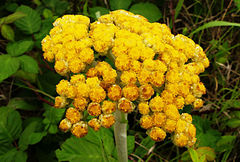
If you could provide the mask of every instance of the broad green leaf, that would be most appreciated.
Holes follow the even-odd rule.
[[[235,128],[240,127],[240,119],[235,118],[231,118],[233,119],[228,120],[227,124],[226,122],[227,126],[228,126],[232,128]]]
[[[19,136],[22,130],[22,121],[19,113],[13,109],[12,108],[4,107],[0,107],[0,144],[5,143],[10,143],[17,139]]]
[[[67,1],[55,0],[43,0],[43,2],[46,6],[47,7],[51,9],[56,15],[62,15],[69,7],[69,3]]]
[[[101,7],[92,7],[94,8],[89,8],[89,10],[90,16],[96,20],[101,16],[109,13],[109,10],[105,8]]]
[[[20,66],[23,71],[31,73],[36,73],[34,74],[38,73],[39,69],[37,61],[31,57],[26,55],[23,55],[17,58],[20,60]]]
[[[205,156],[205,157],[207,160],[208,161],[214,161],[216,157],[216,155],[214,151],[215,150],[209,147],[200,147],[196,150],[197,152],[200,157]]]
[[[109,0],[109,2],[111,10],[116,10],[121,9],[128,10],[128,8],[132,2],[132,0]]]
[[[10,99],[10,100],[7,106],[13,108],[13,109],[28,110],[36,110],[36,106],[35,106],[31,104],[30,104],[23,99],[21,98],[14,98]]]
[[[45,133],[41,132],[35,132],[40,125],[40,123],[36,121],[34,121],[28,125],[24,130],[21,135],[19,139],[19,149],[23,151],[25,151],[28,147],[28,145],[33,144],[35,144],[39,142],[42,138],[42,137],[46,135]]]
[[[222,136],[220,140],[218,141],[216,145],[217,147],[216,151],[220,152],[224,152],[228,150],[230,150],[234,147],[233,143],[235,142],[236,136],[226,135],[227,136]]]
[[[45,127],[46,131],[47,129],[49,133],[53,134],[57,133],[58,129],[55,128],[58,128],[58,125],[61,120],[62,119],[65,112],[65,109],[57,109],[46,104],[44,104],[45,111],[43,115],[45,117],[43,121],[43,122],[46,126]],[[55,131],[52,130],[54,129]]]
[[[27,160],[27,153],[22,151],[17,151],[15,155],[15,161],[18,162],[26,162]]]
[[[39,30],[41,26],[41,19],[39,13],[36,12],[36,11],[29,7],[24,5],[22,5],[15,11],[20,12],[22,12],[27,15],[26,16],[22,18],[15,21],[15,25],[26,34],[32,34],[38,31],[40,31]]]
[[[65,161],[76,162],[81,161],[94,162],[98,161],[99,162],[109,161],[113,162],[117,160],[107,155],[107,151],[104,149],[109,146],[104,144],[105,143],[101,134],[110,134],[106,132],[111,130],[107,129],[100,129],[100,131],[104,131],[102,133],[96,132],[95,132],[91,129],[90,128],[88,133],[85,137],[81,138],[77,138],[73,136],[65,141],[62,145],[60,149],[56,150],[56,154],[59,161]]]
[[[26,72],[22,70],[18,70],[17,72],[13,74],[13,76],[21,79],[27,80],[32,83],[35,83],[37,78],[37,74],[31,73]]]
[[[56,92],[56,86],[59,82],[61,78],[59,75],[54,72],[47,69],[47,70],[42,69],[43,71],[44,72],[40,75],[38,75],[39,83],[39,87],[41,87],[41,91],[42,90],[47,93],[53,95],[51,96],[55,96],[57,95]]]
[[[20,64],[18,59],[10,56],[11,55],[0,55],[0,82],[1,82],[5,79],[9,77],[13,74],[18,70]]]
[[[17,152],[17,149],[16,148],[12,148],[12,149],[5,153],[6,154],[0,155],[0,157],[1,161],[6,162],[17,162],[15,156]]]
[[[144,138],[140,144],[148,149],[149,149],[156,143],[148,136],[145,138]],[[145,149],[140,146],[139,146],[135,149],[137,150],[133,153],[141,157],[143,157],[147,154],[148,150]]]
[[[176,7],[175,12],[174,18],[177,19],[178,16],[181,10],[184,0],[179,0]]]
[[[143,16],[149,20],[150,22],[154,22],[159,20],[162,16],[161,12],[158,7],[155,4],[147,2],[145,3],[139,3],[132,5],[132,6],[129,11],[135,14],[138,14]]]
[[[12,56],[17,56],[21,55],[26,52],[31,50],[33,46],[33,44],[34,44],[32,40],[23,40],[19,41],[10,43],[7,44],[6,50],[8,53],[9,54]]]
[[[199,153],[195,152],[197,151],[191,148],[188,149],[188,150],[190,154],[190,156],[193,162],[198,162],[199,161],[198,154]]]
[[[15,148],[12,148],[12,149],[5,153],[6,154],[0,155],[0,158],[1,162],[26,162],[27,160],[27,156],[26,152],[19,151]]]
[[[5,154],[9,151],[15,147],[10,143],[4,143],[0,145],[0,156]]]
[[[213,27],[222,26],[233,26],[240,27],[240,23],[236,23],[224,21],[211,21],[213,22],[209,22],[197,28],[197,29],[190,33],[189,37],[190,35],[190,37],[194,34],[202,30]]]
[[[200,118],[202,117],[197,116],[193,116],[193,124],[194,124],[196,128],[196,132],[197,142],[199,147],[207,146],[212,148],[215,149],[216,147],[216,142],[220,139],[221,135],[221,133],[220,132],[216,130],[211,128],[211,124],[209,120],[205,119]]]
[[[4,17],[0,19],[1,24],[0,22],[1,25],[2,23],[5,24],[7,24],[15,22],[17,20],[26,16],[26,14],[22,12],[16,12],[12,14],[7,16],[8,17]]]
[[[1,26],[1,33],[4,38],[11,41],[14,41],[14,32],[12,28],[11,27],[11,26],[5,24]]]
[[[34,34],[34,38],[36,39],[35,44],[35,46],[39,48],[40,50],[41,48],[41,42],[44,37],[49,34],[49,32],[53,27],[52,22],[53,24],[54,20],[53,18],[47,18],[49,19],[42,20],[42,23],[40,31],[38,33]]]
[[[131,154],[133,152],[135,145],[135,136],[127,136],[127,144],[128,154]]]

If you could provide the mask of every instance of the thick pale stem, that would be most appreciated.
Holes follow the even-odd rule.
[[[114,133],[115,139],[118,155],[118,161],[121,162],[128,162],[128,158],[127,141],[127,114],[122,112],[118,110],[115,113],[115,117],[116,121],[114,125]]]

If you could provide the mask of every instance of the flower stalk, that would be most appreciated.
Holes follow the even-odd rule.
[[[127,113],[124,113],[118,110],[116,110],[115,115],[116,123],[115,121],[114,129],[114,133],[116,145],[117,150],[118,154],[118,161],[121,162],[127,162],[128,160],[127,140]]]

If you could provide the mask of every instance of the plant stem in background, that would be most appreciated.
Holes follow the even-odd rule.
[[[127,162],[128,160],[127,142],[127,114],[125,113],[123,113],[118,110],[116,110],[115,115],[116,123],[115,121],[114,129],[114,133],[115,139],[118,155],[118,161],[121,162]]]

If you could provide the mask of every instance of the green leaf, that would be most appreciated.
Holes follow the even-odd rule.
[[[109,13],[109,10],[105,8],[101,7],[92,7],[94,8],[89,8],[89,10],[90,16],[96,20],[101,16]]]
[[[193,162],[198,162],[199,161],[198,154],[199,153],[195,152],[197,151],[191,148],[188,149],[188,150],[190,154],[191,158]]]
[[[240,127],[240,119],[233,118],[229,120],[228,121],[226,124],[228,124],[226,125],[232,128],[235,128]]]
[[[238,9],[240,10],[240,0],[234,0],[234,2]]]
[[[216,155],[214,151],[215,150],[209,147],[200,147],[196,150],[197,152],[200,157],[205,156],[204,160],[206,158],[207,161],[214,161],[216,157]]]
[[[18,4],[16,3],[11,3],[6,5],[6,10],[10,12],[15,12],[16,8],[17,10]]]
[[[38,31],[40,31],[39,30],[41,26],[41,21],[40,14],[31,8],[27,6],[23,5],[19,6],[16,11],[25,13],[27,16],[24,17],[15,21],[15,25],[26,34],[32,34]]]
[[[36,106],[34,106],[25,101],[24,99],[20,98],[14,98],[10,99],[10,100],[7,106],[13,108],[13,109],[28,110],[36,110]]]
[[[1,82],[5,79],[9,77],[13,74],[18,70],[20,64],[18,59],[10,56],[11,55],[0,55],[0,82]]]
[[[17,153],[15,155],[15,161],[18,162],[26,162],[27,160],[27,153],[22,151],[17,151]]]
[[[19,41],[10,43],[7,44],[6,50],[8,53],[9,54],[12,56],[17,56],[21,55],[26,52],[31,50],[33,46],[33,44],[34,44],[32,40],[23,40]]]
[[[232,106],[235,108],[239,108],[240,106],[240,100],[235,100],[232,102]],[[240,111],[239,110],[239,112],[240,112]],[[240,118],[240,117],[239,116],[239,118]]]
[[[156,143],[148,136],[145,138],[144,138],[140,144],[148,149],[149,149]],[[140,146],[139,146],[135,149],[137,150],[133,153],[141,157],[144,157],[147,153],[149,151]]]
[[[53,18],[47,18],[49,19],[42,20],[42,23],[41,28],[39,32],[34,34],[34,38],[36,39],[35,44],[35,46],[39,48],[40,50],[41,48],[41,42],[43,38],[47,35],[48,35],[49,31],[53,28],[52,22],[53,24],[54,20]]]
[[[162,16],[161,12],[158,7],[155,4],[147,2],[145,3],[139,3],[135,4],[131,7],[129,11],[135,14],[138,14],[143,16],[147,18],[150,22],[154,22],[159,20]]]
[[[233,113],[236,117],[240,119],[240,111],[233,111]]]
[[[116,10],[121,9],[128,10],[128,8],[132,2],[132,0],[110,0],[109,2],[111,10]]]
[[[190,37],[194,34],[202,30],[213,27],[222,26],[233,26],[240,27],[240,23],[235,23],[224,21],[211,21],[213,22],[209,22],[197,28],[197,29],[190,33],[189,37]]]
[[[44,18],[49,18],[53,17],[53,15],[52,11],[46,8],[43,10],[43,14]]]
[[[35,144],[39,142],[46,134],[47,133],[41,132],[35,132],[36,130],[40,125],[40,123],[36,121],[34,121],[28,125],[24,130],[19,139],[19,148],[21,151],[25,151],[28,147],[28,145],[33,144]]]
[[[11,26],[5,24],[1,26],[1,33],[4,38],[11,41],[14,41],[14,32],[12,28],[11,27]]]
[[[175,12],[174,19],[176,20],[181,10],[184,0],[179,0],[176,7]]]
[[[27,15],[25,13],[21,12],[16,12],[12,14],[11,14],[6,17],[0,19],[0,23],[1,22],[0,24],[6,24],[12,23],[21,18],[25,17]]]
[[[1,161],[6,162],[16,162],[15,156],[17,152],[17,149],[16,148],[12,148],[12,149],[5,153],[6,154],[0,155],[0,157]]]
[[[135,145],[135,136],[127,136],[127,144],[128,154],[131,154],[133,152]]]
[[[56,155],[59,161],[67,161],[74,162],[83,161],[92,162],[99,161],[97,162],[109,161],[113,162],[117,160],[108,155],[107,154],[108,151],[105,150],[108,145],[105,145],[106,138],[105,140],[103,140],[104,136],[101,135],[105,134],[109,134],[110,129],[100,129],[100,131],[104,131],[102,133],[98,132],[95,132],[91,129],[89,129],[88,135],[82,138],[77,138],[73,136],[72,137],[68,139],[62,144],[61,149],[56,150]],[[106,137],[112,139],[112,136]]]
[[[0,107],[0,144],[5,143],[10,143],[17,139],[19,136],[22,130],[22,121],[19,113],[11,108],[5,107]]]
[[[31,73],[26,72],[22,70],[18,70],[17,72],[13,74],[13,76],[21,79],[27,80],[32,83],[35,83],[37,78],[37,74]]]
[[[65,109],[57,109],[46,104],[44,104],[45,111],[43,115],[45,117],[43,121],[43,122],[46,126],[46,130],[50,131],[48,132],[53,134],[57,133],[58,129],[56,129],[65,112]],[[49,130],[49,128],[53,129],[53,128],[50,127],[54,127],[54,129],[56,131]]]
[[[220,140],[218,141],[216,145],[217,147],[217,151],[222,152],[226,151],[233,148],[233,143],[235,142],[236,138],[236,136],[226,135],[227,136],[222,136]]]
[[[34,74],[38,73],[39,69],[37,61],[31,57],[26,55],[23,55],[17,58],[20,60],[20,66],[23,71],[31,73],[36,73]]]

